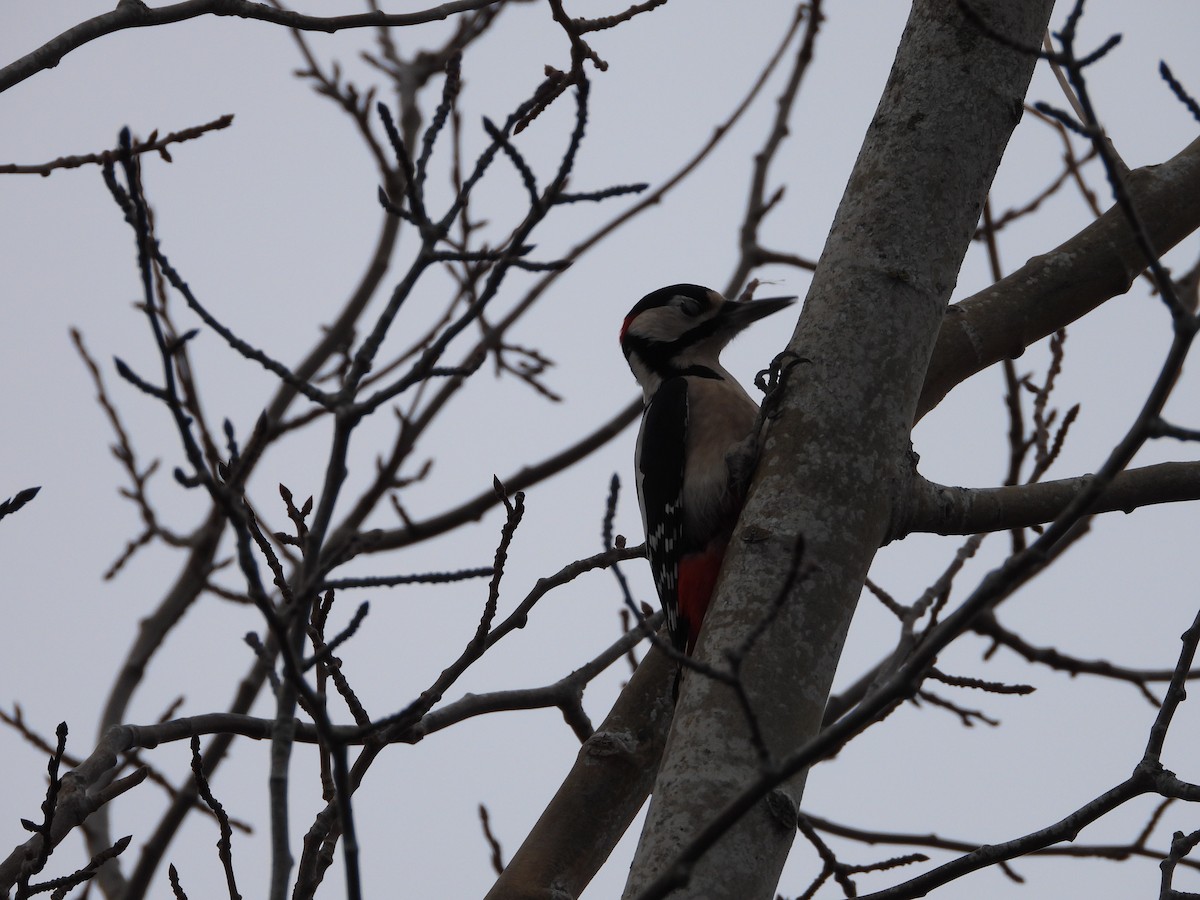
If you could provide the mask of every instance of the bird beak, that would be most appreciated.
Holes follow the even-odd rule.
[[[722,321],[722,329],[730,333],[737,333],[754,322],[791,305],[798,298],[794,296],[755,299],[747,301],[728,301],[722,307],[719,315]]]

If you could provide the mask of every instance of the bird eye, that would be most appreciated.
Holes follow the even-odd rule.
[[[700,314],[703,310],[703,306],[700,300],[686,295],[681,295],[678,297],[680,310],[686,315],[690,317],[694,317]]]

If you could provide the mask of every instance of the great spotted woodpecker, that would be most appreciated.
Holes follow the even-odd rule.
[[[627,313],[619,335],[623,352],[644,393],[645,408],[635,454],[635,472],[650,565],[674,647],[690,655],[694,648],[734,526],[742,508],[744,487],[730,470],[731,457],[750,438],[758,422],[759,407],[719,361],[720,352],[732,338],[752,322],[792,304],[794,297],[731,302],[716,292],[694,284],[677,284],[648,293]]]

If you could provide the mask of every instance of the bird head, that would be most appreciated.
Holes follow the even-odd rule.
[[[649,293],[638,302],[625,317],[620,333],[620,344],[629,364],[647,396],[651,396],[661,382],[671,376],[693,374],[719,376],[724,374],[719,362],[720,352],[731,339],[752,323],[793,303],[796,297],[780,297],[731,302],[715,291],[695,284],[675,284]]]

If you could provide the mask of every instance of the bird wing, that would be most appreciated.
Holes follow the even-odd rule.
[[[655,393],[644,414],[636,452],[637,487],[647,542],[647,554],[656,588],[665,614],[669,632],[676,647],[683,651],[687,638],[686,624],[681,621],[679,606],[679,563],[683,550],[683,497],[686,437],[688,424],[688,388],[686,378],[675,377],[665,381]]]

